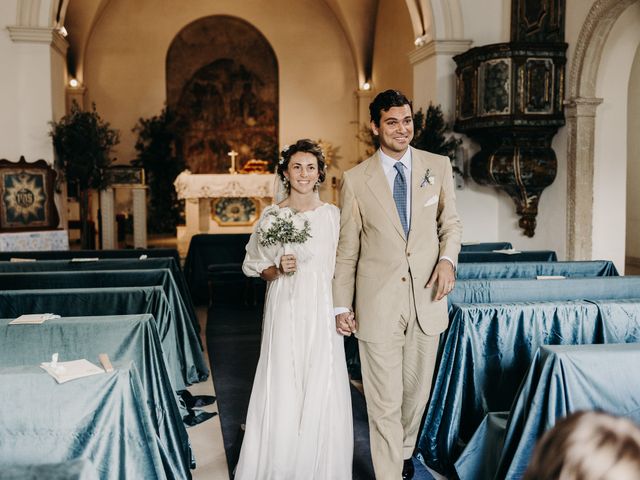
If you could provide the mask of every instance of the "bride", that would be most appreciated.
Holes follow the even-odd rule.
[[[283,150],[277,171],[289,196],[279,204],[266,208],[258,224],[258,230],[264,227],[269,216],[289,213],[295,222],[308,224],[310,236],[303,244],[293,244],[290,254],[280,246],[264,246],[257,231],[253,233],[246,248],[243,270],[247,276],[259,276],[268,282],[264,314],[261,350],[247,415],[245,435],[235,475],[236,480],[267,480],[330,479],[344,480],[352,478],[353,432],[350,393],[342,337],[335,330],[331,288],[339,230],[339,210],[334,206],[320,201],[317,189],[325,177],[325,164],[322,152],[317,143],[304,139]]]

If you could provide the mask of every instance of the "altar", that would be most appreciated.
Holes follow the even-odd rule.
[[[179,174],[174,183],[178,199],[185,200],[185,219],[186,225],[183,232],[179,231],[178,237],[179,244],[188,243],[192,236],[198,233],[244,233],[251,232],[253,223],[257,220],[263,207],[271,202],[276,178],[276,174],[194,174],[186,170]]]

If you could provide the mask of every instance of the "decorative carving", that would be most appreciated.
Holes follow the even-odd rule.
[[[514,201],[520,218],[519,224],[527,236],[534,236],[538,203],[542,191],[556,179],[557,161],[550,144],[558,128],[564,124],[563,103],[563,91],[566,43],[554,42],[541,43],[540,39],[555,38],[564,31],[564,0],[514,0],[512,4],[512,38],[519,41],[477,47],[455,57],[457,65],[457,101],[455,130],[469,135],[481,144],[481,150],[471,160],[471,175],[479,184],[496,186],[506,191]]]

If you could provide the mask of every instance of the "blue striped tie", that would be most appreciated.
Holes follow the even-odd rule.
[[[409,230],[407,218],[407,188],[406,181],[403,169],[404,167],[402,162],[397,161],[394,166],[397,172],[394,182],[393,195],[403,229],[405,233],[405,238],[408,234],[408,230]]]

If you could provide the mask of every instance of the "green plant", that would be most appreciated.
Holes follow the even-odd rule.
[[[182,205],[178,199],[173,183],[178,174],[185,169],[185,162],[180,149],[176,146],[182,130],[182,123],[174,112],[166,108],[158,115],[146,119],[140,118],[133,131],[139,133],[135,146],[137,157],[131,164],[144,168],[149,190],[148,228],[153,233],[175,233],[177,224],[182,221]]]
[[[89,220],[89,189],[105,189],[104,169],[110,165],[113,160],[110,156],[112,148],[119,143],[119,132],[111,128],[109,123],[102,120],[96,109],[96,105],[92,103],[92,109],[88,111],[81,110],[78,104],[74,101],[68,114],[61,118],[59,122],[50,122],[51,128],[50,134],[56,155],[55,164],[56,169],[68,183],[74,183],[78,190],[80,211],[81,233],[81,248],[88,248],[90,244]]]
[[[444,120],[444,116],[440,105],[435,106],[430,104],[425,115],[421,109],[414,113],[413,119],[414,123],[414,138],[411,145],[419,149],[446,156],[452,161],[455,157],[457,148],[462,142],[462,140],[453,136],[447,136],[447,133],[451,131],[448,124]],[[454,171],[461,173],[457,167],[453,166]]]

